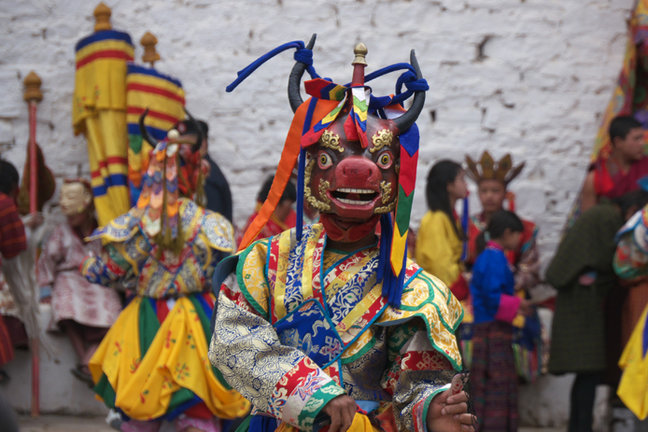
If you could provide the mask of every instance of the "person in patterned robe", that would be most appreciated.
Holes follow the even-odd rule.
[[[644,430],[648,425],[648,380],[645,379],[648,372],[648,359],[646,352],[648,329],[646,322],[648,318],[648,206],[645,206],[631,217],[616,235],[617,246],[613,263],[614,270],[617,275],[628,287],[628,294],[623,304],[622,321],[622,343],[624,347],[619,363],[623,371],[618,388],[617,393],[627,407],[636,415],[635,424],[635,431]]]
[[[461,358],[454,333],[463,315],[462,306],[442,282],[405,258],[406,244],[394,239],[393,235],[406,239],[411,191],[403,176],[410,179],[416,164],[418,136],[414,122],[423,105],[424,91],[419,88],[409,111],[398,110],[393,119],[378,118],[376,112],[366,113],[364,101],[363,48],[357,45],[351,90],[322,79],[306,81],[307,92],[314,97],[302,103],[298,88],[306,65],[298,61],[291,75],[289,95],[295,116],[271,191],[261,210],[240,244],[241,253],[224,261],[217,271],[220,287],[209,356],[228,383],[252,402],[253,411],[239,431],[428,431],[472,430],[473,416],[467,413],[467,397],[456,371],[460,369]],[[253,241],[274,208],[295,164],[284,161],[300,152],[298,183],[304,186],[303,199],[320,211],[320,223],[305,226],[299,221],[297,227],[266,239]],[[416,59],[412,52],[412,79],[423,85]],[[391,248],[400,267],[395,270],[387,252]],[[314,40],[295,57],[307,58]],[[390,212],[406,231],[391,223]],[[299,116],[312,110],[311,122]],[[303,205],[297,203],[298,218],[301,222]],[[310,127],[329,121],[325,128]],[[408,151],[412,159],[398,158]],[[360,128],[365,115],[366,131]],[[358,118],[350,112],[357,108]],[[337,94],[339,99],[325,100]],[[380,222],[380,236],[375,234]]]
[[[101,239],[104,243],[104,253],[86,258],[82,271],[90,282],[130,289],[135,295],[108,333],[88,364],[95,384],[94,390],[109,407],[120,411],[126,421],[121,426],[123,431],[154,431],[159,429],[163,421],[173,421],[177,431],[221,432],[223,426],[220,419],[239,418],[249,410],[249,403],[223,381],[218,370],[212,367],[207,357],[209,325],[216,299],[209,289],[216,264],[234,249],[233,227],[222,215],[204,209],[192,200],[205,174],[197,146],[202,140],[199,135],[190,140],[171,129],[166,140],[156,144],[148,135],[141,118],[142,135],[155,147],[137,206],[93,233],[90,239]]]
[[[92,233],[97,226],[93,214],[92,194],[89,182],[81,179],[66,179],[61,189],[60,206],[67,219],[67,223],[57,225],[44,243],[42,251],[37,263],[37,279],[40,287],[51,286],[52,298],[52,318],[48,330],[62,330],[69,337],[79,362],[77,368],[71,371],[76,377],[91,384],[92,380],[87,366],[99,343],[118,316],[122,308],[120,296],[116,291],[91,283],[79,273],[79,268],[88,253],[98,254],[101,248],[100,241],[85,242],[84,238]]]

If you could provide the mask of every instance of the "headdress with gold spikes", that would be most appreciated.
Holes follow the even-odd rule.
[[[508,153],[505,155],[496,163],[488,151],[484,151],[479,161],[475,162],[470,156],[466,155],[466,161],[468,169],[467,173],[469,177],[478,183],[484,180],[497,180],[502,182],[505,186],[518,176],[526,164],[523,162],[517,166],[513,167],[511,155]]]

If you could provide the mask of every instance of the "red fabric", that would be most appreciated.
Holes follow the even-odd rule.
[[[460,301],[466,299],[468,296],[470,291],[467,283],[463,276],[460,274],[456,281],[449,287],[454,296]]]
[[[515,265],[522,255],[522,249],[533,237],[536,229],[536,225],[530,221],[522,219],[524,227],[520,242],[520,245],[516,251],[505,251],[508,260],[511,265]],[[471,217],[468,229],[468,256],[466,262],[473,265],[478,255],[477,252],[476,240],[482,231],[479,226],[475,224]],[[485,225],[483,213],[477,216],[477,217],[481,223],[480,225]]]
[[[14,352],[11,339],[8,331],[3,319],[0,314],[0,366],[4,365],[14,358]]]
[[[261,229],[257,235],[252,241],[274,236],[288,229],[296,227],[296,212],[292,209],[289,214],[283,222],[278,220],[272,216]],[[259,213],[255,212],[247,220],[245,228],[242,232],[247,232],[247,231]],[[241,237],[237,241],[241,242]]]
[[[617,169],[615,173],[611,173],[611,168],[615,168],[611,159],[600,159],[593,165],[594,175],[594,185],[597,196],[605,196],[609,198],[614,198],[619,197],[629,192],[639,189],[637,181],[648,174],[648,156],[647,156],[632,164],[629,170],[625,174]]]
[[[19,216],[14,200],[7,195],[0,192],[0,255],[7,259],[13,258],[21,252],[27,249],[27,246],[24,226]]]
[[[158,299],[156,302],[156,307],[157,317],[160,323],[164,322],[164,321],[167,316],[169,312],[168,306],[165,299]]]
[[[206,406],[204,402],[201,402],[188,409],[184,412],[187,416],[192,417],[203,419],[211,419],[214,415],[209,410]]]

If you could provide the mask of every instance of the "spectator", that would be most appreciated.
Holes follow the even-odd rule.
[[[460,164],[450,160],[441,160],[430,169],[427,180],[426,193],[428,212],[423,216],[417,235],[415,255],[417,263],[425,270],[442,280],[460,301],[468,295],[468,286],[462,274],[464,267],[461,260],[466,236],[461,230],[457,216],[454,209],[457,201],[466,198],[468,191],[465,177],[465,173]]]

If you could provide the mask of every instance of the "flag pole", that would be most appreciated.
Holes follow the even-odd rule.
[[[32,70],[24,80],[24,93],[23,98],[27,102],[29,111],[29,142],[28,146],[29,162],[29,210],[32,218],[38,210],[38,193],[37,186],[38,182],[37,163],[36,132],[37,105],[43,98],[41,90],[41,78]],[[30,339],[30,348],[32,355],[32,390],[31,417],[39,417],[39,342],[38,335],[32,335]]]

